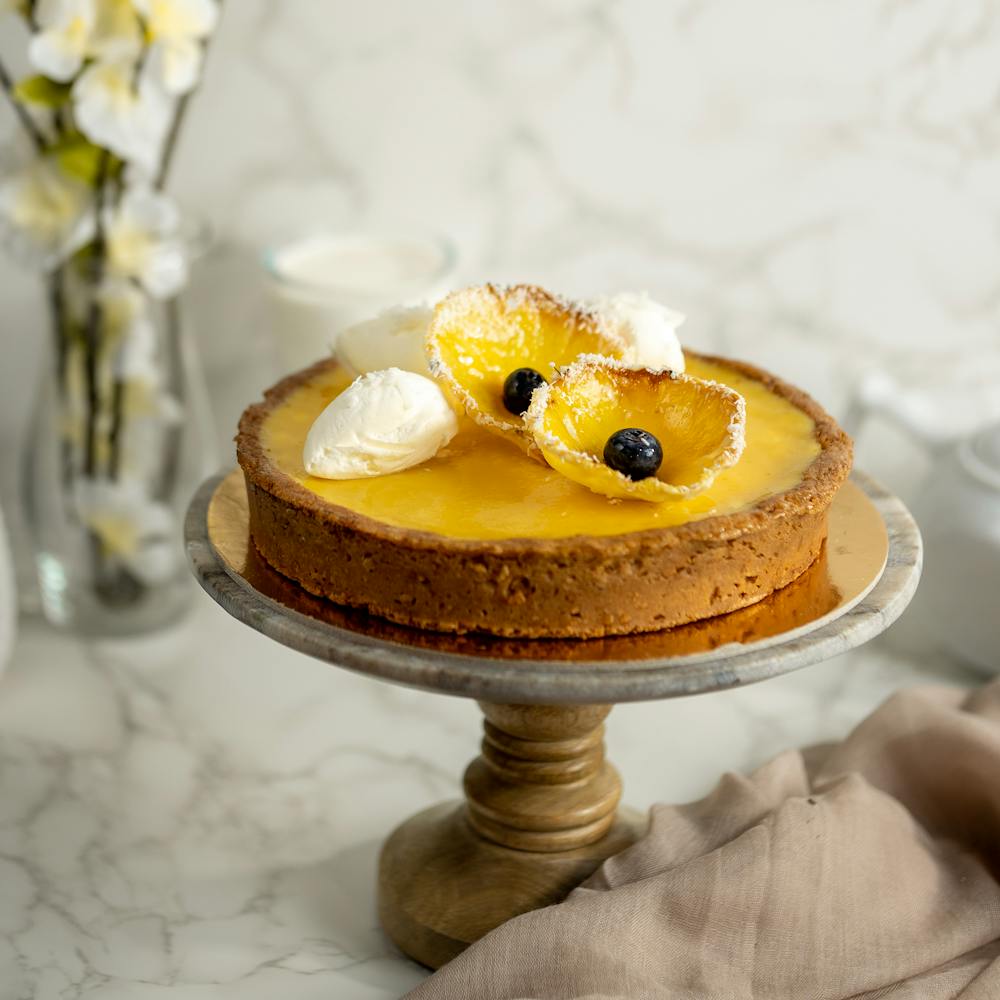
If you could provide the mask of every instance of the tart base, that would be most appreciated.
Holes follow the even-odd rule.
[[[290,506],[246,477],[251,536],[260,554],[269,564],[313,594],[412,627],[457,633],[480,631],[499,636],[533,638],[587,638],[659,630],[723,614],[755,603],[796,579],[817,559],[827,534],[827,509],[783,518],[735,537],[661,548],[651,539],[637,545],[579,544],[572,558],[553,557],[546,549],[510,553],[484,543],[480,550],[436,551],[385,542]]]
[[[519,638],[588,638],[656,631],[724,614],[756,603],[799,577],[820,554],[827,532],[827,510],[851,468],[851,440],[807,394],[751,366],[725,359],[708,359],[755,379],[811,417],[821,450],[795,487],[762,499],[745,510],[668,527],[614,535],[474,540],[391,526],[321,499],[273,463],[260,438],[269,412],[331,362],[322,362],[281,382],[243,414],[236,452],[246,480],[251,538],[264,561],[311,593],[407,626],[459,634],[473,632]]]

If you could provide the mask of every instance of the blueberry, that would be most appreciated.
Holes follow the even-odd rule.
[[[523,367],[515,370],[506,378],[503,388],[503,402],[508,411],[516,415],[523,415],[530,405],[533,392],[542,385],[546,383],[546,379],[537,371],[529,367]]]
[[[657,438],[649,432],[638,428],[628,428],[617,431],[610,436],[605,446],[603,455],[605,463],[611,468],[636,481],[650,477],[657,471],[663,460],[662,448]]]

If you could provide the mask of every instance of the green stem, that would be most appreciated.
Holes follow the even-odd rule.
[[[85,477],[92,478],[96,475],[96,433],[99,408],[98,373],[98,336],[96,332],[100,318],[100,308],[93,302],[90,307],[85,333],[85,343],[84,362],[85,366],[87,402],[84,471]]]
[[[100,406],[98,365],[100,350],[102,312],[99,296],[99,288],[103,277],[106,249],[102,215],[109,157],[108,152],[103,150],[95,186],[96,203],[95,207],[96,229],[88,277],[90,297],[87,320],[84,331],[84,356],[86,380],[87,404],[84,473],[88,478],[94,478],[97,470],[97,422]]]
[[[23,105],[14,95],[14,83],[12,78],[4,65],[0,61],[0,86],[8,96],[14,111],[28,135],[38,151],[43,151],[47,145],[47,141],[44,135],[34,120]]]
[[[112,388],[111,409],[111,422],[108,435],[109,447],[108,470],[110,480],[117,480],[120,472],[121,454],[121,439],[124,411],[125,382],[121,377],[115,377]]]
[[[55,356],[56,378],[56,386],[59,406],[64,407],[68,394],[68,372],[69,334],[67,327],[64,287],[65,268],[61,265],[48,275],[47,284]],[[61,480],[64,490],[69,493],[72,487],[73,463],[73,450],[71,438],[66,434],[64,429],[59,430]]]
[[[164,359],[173,380],[172,389],[180,398],[186,387],[182,337],[180,299],[176,296],[164,302],[164,330],[165,334]],[[181,460],[181,452],[184,430],[182,423],[166,427],[163,442],[163,458],[160,481],[155,494],[158,499],[167,501],[176,482]]]
[[[52,330],[56,361],[57,382],[61,396],[65,397],[67,373],[68,333],[66,326],[65,300],[63,283],[64,269],[61,265],[49,274],[47,280],[48,294],[52,324]]]
[[[108,431],[108,475],[111,480],[117,480],[120,474],[122,437],[124,418],[125,381],[116,375],[113,381],[110,404],[110,423]],[[133,88],[138,88],[141,74],[149,51],[145,48],[134,66],[132,84]],[[114,192],[113,203],[117,205],[123,195],[123,175],[120,171],[113,180]],[[139,21],[144,34],[146,29],[145,23],[140,16]]]
[[[175,152],[182,124],[189,108],[191,99],[198,89],[194,88],[182,97],[179,103],[168,133],[164,146],[160,167],[154,180],[154,188],[159,191],[164,189]],[[203,61],[201,73],[202,78],[204,74],[204,63],[207,58],[208,48],[207,43],[202,43],[202,50]],[[222,0],[218,3],[221,12]]]
[[[181,127],[190,103],[191,92],[181,98],[176,111],[165,142],[161,161],[159,169],[154,180],[154,188],[159,191],[164,189],[178,141]]]

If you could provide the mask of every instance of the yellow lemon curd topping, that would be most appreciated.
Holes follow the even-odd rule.
[[[333,366],[293,392],[268,415],[262,430],[262,444],[276,466],[328,502],[395,526],[461,539],[554,538],[583,534],[605,536],[670,526],[745,509],[759,500],[795,486],[820,451],[812,418],[759,382],[722,365],[687,356],[687,373],[734,388],[746,401],[746,435],[744,452],[736,464],[720,472],[711,487],[694,496],[663,503],[608,498],[592,491],[524,454],[514,443],[462,417],[454,440],[431,460],[404,471],[380,477],[338,481],[315,478],[306,473],[302,463],[303,442],[316,417],[352,380],[344,370]]]

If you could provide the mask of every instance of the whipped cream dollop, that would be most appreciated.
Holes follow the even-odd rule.
[[[626,292],[594,299],[585,303],[586,307],[597,316],[598,320],[606,330],[623,341],[626,349],[621,361],[633,368],[667,369],[682,373],[685,368],[684,356],[676,331],[686,318],[682,314],[655,301],[645,293]]]
[[[336,357],[354,372],[359,374],[396,368],[421,374],[429,374],[424,348],[425,335],[434,310],[426,305],[395,307],[384,311],[371,319],[355,324],[340,333],[334,346]]]
[[[394,473],[419,464],[432,457],[455,436],[458,427],[455,415],[438,385],[427,377],[395,367],[362,374],[323,410],[310,429],[304,445],[303,460],[306,471],[313,476],[337,480],[370,477]]]

